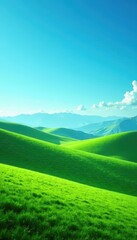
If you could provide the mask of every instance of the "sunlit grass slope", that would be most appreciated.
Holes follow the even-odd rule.
[[[131,132],[121,133],[103,137],[98,138],[90,140],[79,141],[73,144],[67,144],[70,148],[77,149],[93,153],[101,154],[101,155],[117,157],[122,159],[130,161],[135,162],[137,163],[137,131],[133,132]]]
[[[66,240],[70,239],[81,240],[89,240],[94,239],[107,240],[126,240],[128,239],[137,240],[137,198],[130,196],[99,189],[76,183],[69,181],[30,171],[0,164],[1,174],[1,179],[0,192],[1,190],[0,201],[1,220],[0,229],[0,239],[3,240],[7,239],[10,240],[16,239],[27,240],[40,240],[47,239]]]
[[[66,137],[63,137],[50,134],[40,131],[34,128],[29,127],[21,124],[5,122],[0,121],[0,128],[3,129],[17,133],[25,135],[31,137],[41,140],[49,142],[56,144],[60,144],[65,142],[74,141],[74,139],[70,139]]]
[[[17,134],[3,130],[0,130],[0,162],[37,171],[64,178],[89,185],[95,186],[97,187],[134,195],[137,195],[137,164],[131,162],[118,160],[111,158],[89,153],[84,152],[67,148],[53,144],[27,137]]]
[[[95,136],[91,134],[85,133],[84,132],[71,129],[65,128],[46,128],[44,129],[43,130],[43,131],[51,134],[55,134],[61,136],[67,137],[69,138],[73,138],[78,140],[82,140],[87,139],[95,138]]]

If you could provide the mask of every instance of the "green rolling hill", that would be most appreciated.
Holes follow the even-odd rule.
[[[25,136],[32,137],[36,139],[37,139],[49,142],[56,144],[60,144],[71,141],[74,141],[74,139],[71,139],[66,137],[53,135],[53,134],[46,133],[38,130],[34,128],[33,128],[23,125],[15,123],[5,122],[0,121],[0,128],[3,129],[13,132],[25,135]]]
[[[77,141],[76,143],[68,144],[66,145],[69,146],[71,148],[88,152],[93,153],[100,154],[106,156],[112,156],[117,158],[122,159],[133,162],[136,162],[137,164],[137,131],[135,132],[131,132],[121,133],[103,137],[98,138],[91,140]]]
[[[137,239],[137,198],[135,197],[91,187],[43,174],[11,166],[0,164],[1,174],[1,182],[0,189],[1,193],[0,198],[0,210],[1,214],[0,235],[0,240],[13,240],[17,239],[26,240],[33,240],[52,239],[61,240],[66,239],[85,240],[98,239],[102,240],[106,239],[113,240]]]
[[[92,186],[133,195],[137,195],[137,164],[132,162],[124,161],[110,157],[103,156],[82,151],[71,149],[53,144],[42,141],[15,133],[4,130],[0,130],[0,137],[1,141],[0,148],[0,162],[3,163],[8,164],[19,167],[25,168],[39,172],[45,173],[67,179]]]
[[[81,140],[94,138],[96,137],[92,134],[88,134],[81,131],[74,130],[65,128],[44,128],[41,130],[47,133],[58,135],[63,137],[72,138],[79,140]]]

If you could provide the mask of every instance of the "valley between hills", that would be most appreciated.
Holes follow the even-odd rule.
[[[115,239],[123,240],[130,239],[137,240],[137,131],[133,129],[116,133],[104,134],[105,130],[101,136],[95,135],[95,131],[84,132],[80,129],[56,128],[32,127],[18,123],[12,123],[8,121],[0,121],[0,159],[1,185],[0,189],[1,193],[0,198],[1,223],[0,240],[6,240],[20,239],[24,240],[35,239],[33,240],[45,239],[74,239],[78,240],[103,239]],[[115,127],[118,124],[119,120],[115,120]],[[120,125],[122,130],[123,123],[120,120]],[[106,126],[108,130],[113,127]]]

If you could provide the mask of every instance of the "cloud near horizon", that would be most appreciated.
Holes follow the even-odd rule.
[[[77,106],[76,110],[80,112],[81,111],[86,111],[87,110],[85,106],[84,105],[80,105],[78,106]]]
[[[113,102],[109,102],[105,103],[104,101],[100,101],[98,104],[94,104],[90,107],[93,109],[100,108],[104,108],[108,109],[113,108],[117,108],[121,110],[122,110],[129,106],[137,106],[137,81],[135,80],[133,81],[132,82],[132,89],[131,91],[127,91],[124,95],[123,99],[120,101]]]

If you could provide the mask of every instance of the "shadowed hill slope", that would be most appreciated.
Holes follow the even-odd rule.
[[[52,128],[48,129],[43,129],[43,131],[51,134],[54,134],[65,137],[72,138],[79,140],[81,140],[95,138],[95,136],[94,135],[85,133],[81,131],[74,130],[65,128]]]
[[[29,169],[40,172],[45,173],[67,179],[101,188],[108,189],[114,191],[125,193],[133,195],[137,195],[137,164],[135,163],[124,161],[85,152],[74,150],[53,144],[38,140],[18,134],[3,130],[0,130],[0,137],[1,141],[0,148],[0,162],[3,163]]]
[[[137,162],[137,132],[128,132],[124,133],[121,133],[103,137],[98,138],[91,140],[87,140],[79,141],[73,144],[67,144],[67,146],[71,147],[71,148],[80,150],[93,153],[99,154],[107,156],[111,156],[134,162]]]
[[[74,141],[74,139],[70,139],[66,137],[63,137],[50,134],[46,133],[45,133],[34,128],[33,128],[23,125],[15,123],[3,122],[0,121],[0,128],[13,132],[25,135],[26,136],[35,138],[41,140],[49,142],[56,144],[60,144],[65,142]]]

